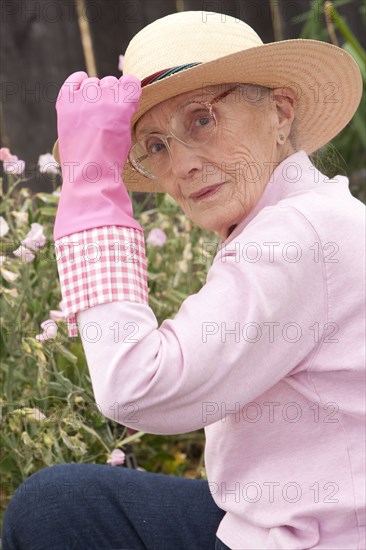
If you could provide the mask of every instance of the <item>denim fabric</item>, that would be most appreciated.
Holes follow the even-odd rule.
[[[215,550],[230,550],[230,548],[223,543],[218,537],[216,537]]]
[[[12,497],[5,514],[2,534],[3,550],[205,550],[228,550],[215,535],[225,512],[216,505],[211,495],[207,481],[181,478],[126,468],[106,465],[72,463],[47,467],[33,474],[20,485]]]

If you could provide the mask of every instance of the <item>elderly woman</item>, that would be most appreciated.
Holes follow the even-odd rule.
[[[67,306],[69,337],[81,336],[96,400],[104,415],[128,427],[156,434],[177,434],[205,428],[206,439],[205,464],[208,480],[194,480],[105,465],[71,464],[47,467],[29,477],[12,497],[4,522],[3,549],[174,549],[364,549],[364,373],[365,208],[351,195],[347,178],[341,175],[331,180],[314,167],[308,156],[338,134],[352,118],[361,98],[361,75],[355,61],[341,49],[318,41],[292,40],[265,45],[249,25],[225,15],[198,11],[173,14],[151,23],[134,37],[125,54],[124,77],[98,80],[78,71],[68,78],[60,92],[57,104],[60,161],[64,178],[54,231],[62,293]],[[174,318],[159,325],[149,304],[143,230],[133,213],[128,190],[168,192],[192,221],[222,238],[203,289],[185,300]]]

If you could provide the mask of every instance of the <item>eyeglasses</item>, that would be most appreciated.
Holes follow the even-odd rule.
[[[172,115],[169,121],[167,134],[151,133],[145,136],[132,147],[127,158],[134,169],[149,179],[158,179],[168,172],[172,164],[172,154],[168,139],[172,138],[184,145],[188,147],[198,147],[208,142],[214,133],[217,127],[217,121],[213,105],[224,98],[238,88],[240,84],[237,85],[214,97],[209,101],[202,101],[196,100],[187,102],[180,106]]]

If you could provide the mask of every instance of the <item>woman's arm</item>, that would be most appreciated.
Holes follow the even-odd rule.
[[[153,311],[148,304],[123,298],[119,301],[100,300],[100,304],[77,313],[77,319],[91,377],[96,401],[104,415],[131,428],[157,434],[171,434],[189,432],[224,419],[226,415],[253,400],[286,376],[309,367],[322,342],[316,335],[315,326],[323,327],[326,322],[326,293],[323,260],[315,261],[314,245],[320,239],[310,224],[295,208],[277,205],[261,211],[242,233],[218,253],[208,273],[207,281],[200,291],[184,300],[174,319],[167,319],[159,326]],[[116,285],[107,269],[110,286]],[[89,277],[90,289],[95,284]]]

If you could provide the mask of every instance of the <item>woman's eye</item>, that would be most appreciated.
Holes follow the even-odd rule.
[[[204,126],[210,123],[211,119],[211,117],[209,116],[203,116],[195,120],[195,126],[199,127]]]
[[[204,111],[200,110],[200,112],[196,112],[193,116],[190,124],[188,127],[193,131],[199,131],[204,129],[206,131],[214,125],[214,121],[213,117],[210,112],[204,110]]]
[[[147,143],[146,148],[148,154],[153,155],[154,155],[165,149],[165,146],[163,142],[159,141],[152,142],[152,141]]]

